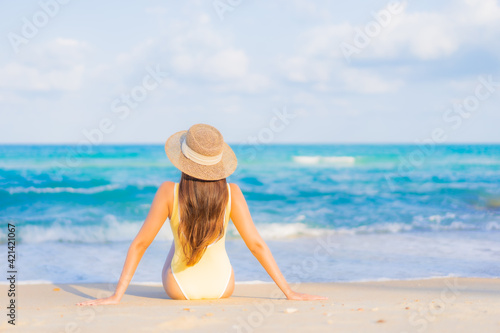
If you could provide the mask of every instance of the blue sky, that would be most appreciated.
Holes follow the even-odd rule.
[[[431,140],[436,129],[444,133],[444,143],[463,142],[500,142],[500,2],[496,0],[464,0],[431,2],[403,1],[392,6],[386,1],[311,1],[303,0],[249,1],[97,1],[96,0],[0,2],[0,143],[75,143],[93,140],[100,143],[162,143],[173,133],[196,123],[208,123],[218,127],[228,142],[250,142],[254,140],[267,143],[297,142],[352,143],[412,142]],[[375,20],[374,13],[386,20]]]

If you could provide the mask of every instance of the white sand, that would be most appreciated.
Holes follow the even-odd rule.
[[[274,284],[237,284],[234,294],[230,299],[198,301],[177,301],[168,299],[161,286],[131,285],[120,304],[94,307],[79,307],[74,304],[83,300],[110,295],[114,289],[114,285],[100,284],[60,284],[18,285],[16,327],[9,326],[5,314],[0,325],[0,332],[166,332],[171,331],[194,332],[417,332],[500,332],[500,279],[452,278],[423,280],[350,283],[311,283],[295,285],[297,291],[329,296],[329,300],[307,302],[287,301]],[[2,307],[5,313],[8,299],[2,295]],[[6,295],[8,286],[0,285],[0,294]]]

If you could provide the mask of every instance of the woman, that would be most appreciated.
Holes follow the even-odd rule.
[[[299,293],[292,290],[281,273],[269,249],[259,234],[253,222],[245,199],[239,187],[235,184],[226,184],[226,178],[236,170],[237,158],[218,130],[211,126],[203,124],[192,125],[189,130],[176,133],[167,140],[165,147],[168,158],[182,173],[180,183],[164,182],[158,189],[145,222],[129,248],[125,263],[115,293],[110,297],[82,302],[76,305],[118,304],[123,296],[144,253],[153,240],[165,221],[169,219],[174,239],[162,272],[163,287],[170,298],[179,300],[192,299],[213,299],[230,297],[234,289],[234,273],[225,249],[225,236],[229,219],[231,219],[247,246],[289,300],[318,300],[327,298]]]

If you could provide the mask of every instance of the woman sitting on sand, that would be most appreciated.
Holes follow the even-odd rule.
[[[259,234],[253,222],[245,199],[239,187],[235,184],[226,184],[226,178],[235,171],[237,164],[236,156],[217,129],[206,124],[196,124],[188,130],[176,133],[167,140],[165,147],[168,158],[182,173],[180,183],[164,182],[158,189],[147,217],[143,225],[129,248],[125,263],[115,293],[110,297],[77,303],[81,305],[118,304],[124,294],[144,253],[155,237],[165,221],[169,218],[174,240],[162,271],[162,280],[164,288],[170,298],[180,300],[228,298],[234,291],[234,273],[225,249],[225,237],[228,223],[230,218],[247,246],[289,300],[318,300],[327,298],[294,292],[289,286],[279,269],[269,249]]]

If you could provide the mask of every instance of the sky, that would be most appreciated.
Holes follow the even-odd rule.
[[[500,142],[500,0],[390,1],[231,0],[179,1],[118,1],[74,0],[0,1],[0,143],[162,143],[172,134],[196,123],[206,123],[218,127],[227,142],[252,143],[412,143]]]

